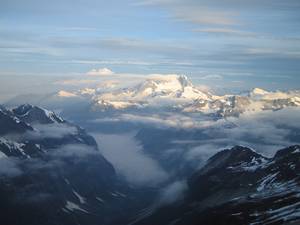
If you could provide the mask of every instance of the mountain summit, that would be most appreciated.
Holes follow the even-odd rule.
[[[201,91],[199,89],[192,85],[191,81],[184,75],[168,75],[164,76],[160,75],[154,75],[142,82],[132,87],[121,89],[111,92],[101,94],[94,96],[95,104],[99,106],[110,106],[116,109],[122,109],[130,107],[160,106],[160,102],[164,106],[175,105],[181,102],[190,102],[195,100],[199,98],[204,99],[209,99],[209,94]]]

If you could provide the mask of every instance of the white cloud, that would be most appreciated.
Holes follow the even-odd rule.
[[[208,33],[218,35],[238,36],[249,37],[256,37],[256,34],[249,32],[242,31],[233,29],[223,28],[204,28],[206,29],[200,28],[202,29],[194,29],[193,31],[197,32]]]
[[[81,144],[66,144],[68,145],[63,145],[55,149],[52,150],[50,154],[55,158],[61,159],[59,158],[78,158],[82,160],[82,158],[88,156],[92,156],[96,157],[97,156],[101,156],[100,152],[95,150],[93,147]]]
[[[61,97],[66,97],[67,98],[72,97],[76,97],[77,95],[71,92],[66,91],[62,90],[58,92],[58,96]]]
[[[159,163],[147,155],[143,153],[143,148],[135,139],[132,134],[120,134],[116,135],[100,134],[95,134],[93,135],[97,142],[104,157],[110,161],[113,165],[117,172],[121,175],[130,183],[134,185],[141,186],[147,186],[154,187],[166,181],[169,177],[168,173],[164,169],[160,167]]]
[[[36,140],[46,138],[61,138],[68,135],[73,135],[77,133],[78,132],[76,127],[67,125],[65,124],[58,124],[54,123],[52,124],[35,124],[34,127],[35,130],[34,131],[30,131],[26,133],[25,138],[31,139],[32,140]]]
[[[18,165],[18,161],[12,158],[6,157],[2,157],[4,158],[0,158],[0,178],[1,176],[12,177],[17,176],[22,174],[22,172]]]
[[[164,205],[173,203],[180,200],[184,197],[184,194],[188,188],[186,181],[177,181],[173,183],[172,183],[166,187],[162,190],[160,198],[158,204],[160,205]]]
[[[100,68],[98,69],[93,69],[88,72],[87,71],[87,75],[96,76],[104,76],[113,75],[114,73],[113,71],[108,68]]]
[[[174,113],[175,114],[151,114],[145,115],[131,114],[125,113],[113,118],[99,118],[94,120],[94,122],[129,122],[144,125],[148,125],[153,126],[164,129],[166,128],[187,129],[197,129],[210,127],[216,125],[223,124],[224,120],[213,121],[209,118],[204,119],[204,117],[200,118],[192,117]]]

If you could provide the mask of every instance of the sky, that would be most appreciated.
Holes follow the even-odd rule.
[[[269,89],[294,89],[300,86],[300,0],[253,0],[249,1],[239,0],[139,0],[106,1],[98,0],[25,0],[0,0],[0,88],[6,87],[7,80],[21,82],[20,76],[40,78],[59,76],[75,76],[84,74],[94,69],[108,68],[116,73],[129,73],[140,74],[161,73],[184,74],[190,77],[195,83],[223,87],[253,87],[257,86]]]

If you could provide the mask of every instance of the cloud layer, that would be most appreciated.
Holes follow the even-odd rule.
[[[287,108],[277,111],[265,111],[257,113],[246,113],[239,116],[241,117],[230,117],[225,119],[213,120],[209,117],[204,117],[200,115],[189,115],[191,116],[176,114],[150,114],[146,115],[126,114],[122,114],[113,118],[104,118],[96,120],[96,122],[114,122],[112,123],[124,122],[136,124],[140,127],[163,129],[166,133],[163,142],[164,144],[166,137],[169,142],[176,147],[169,149],[164,149],[160,151],[160,155],[155,155],[155,157],[168,159],[175,158],[180,156],[182,163],[193,167],[198,168],[212,155],[225,148],[229,148],[235,145],[241,145],[250,147],[267,156],[272,156],[279,149],[295,144],[299,144],[300,132],[300,110],[297,108]],[[172,129],[171,134],[177,130],[179,134],[186,133],[186,138],[180,134],[180,137],[174,136],[168,137],[167,132]],[[151,152],[151,149],[146,150]]]

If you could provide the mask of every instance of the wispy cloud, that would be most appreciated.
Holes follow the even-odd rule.
[[[195,32],[198,32],[211,34],[220,35],[233,36],[250,37],[257,37],[257,34],[250,32],[249,32],[238,30],[226,28],[197,28],[192,30]]]
[[[154,0],[155,1],[149,0],[151,1],[145,1],[140,5],[158,5],[166,7],[171,11],[172,16],[175,20],[191,22],[197,24],[201,24],[224,25],[233,25],[238,23],[234,17],[235,13],[231,11],[227,10],[222,10],[214,8],[208,6],[205,1],[183,1],[177,0],[173,1],[159,0],[158,1]]]
[[[65,137],[63,136],[73,135],[77,133],[78,131],[76,127],[74,126],[70,126],[66,124],[58,124],[54,123],[52,124],[45,124],[47,125],[39,124],[35,124],[34,127],[35,128],[34,131],[30,131],[25,134],[23,138],[28,139],[35,140],[39,140],[47,138],[55,138],[57,139]]]
[[[101,64],[102,65],[144,65],[146,66],[159,64],[159,62],[154,62],[146,61],[128,60],[71,60],[71,63],[81,64],[85,64],[90,65],[90,64],[95,65]]]
[[[159,206],[164,205],[168,205],[172,203],[176,202],[182,199],[183,199],[185,193],[188,189],[188,185],[187,185],[186,181],[176,181],[170,184],[161,191],[157,205],[158,204]]]

